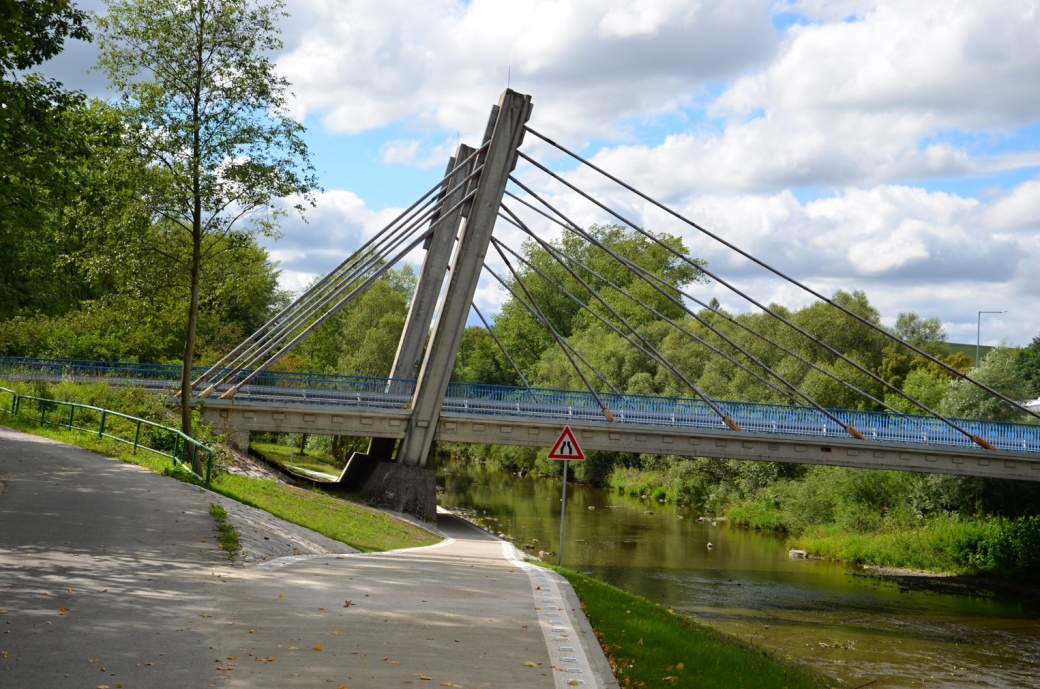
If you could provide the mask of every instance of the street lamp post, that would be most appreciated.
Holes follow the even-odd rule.
[[[977,338],[976,352],[975,363],[975,367],[978,368],[980,364],[980,351],[981,329],[981,314],[1000,314],[1007,313],[1007,311],[978,311]]]

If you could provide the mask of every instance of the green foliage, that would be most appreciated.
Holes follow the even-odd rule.
[[[301,126],[286,111],[288,81],[276,74],[270,55],[283,48],[276,22],[283,14],[283,3],[255,4],[243,0],[109,0],[107,14],[96,18],[101,38],[99,64],[120,96],[118,107],[125,124],[124,137],[150,172],[141,188],[150,213],[175,240],[159,250],[187,276],[186,321],[181,389],[181,426],[186,433],[190,426],[190,383],[197,331],[202,271],[215,254],[250,241],[258,234],[275,237],[286,199],[301,214],[316,184]]]
[[[67,38],[90,40],[85,13],[66,0],[0,0],[0,103],[3,115],[0,119],[0,257],[0,319],[39,309],[52,314],[82,288],[76,277],[55,269],[64,249],[80,242],[75,233],[64,232],[64,208],[80,195],[85,162],[90,160],[94,146],[119,134],[110,121],[97,116],[97,108],[89,106],[81,93],[66,91],[61,84],[35,73],[23,73],[60,53]]]
[[[895,334],[905,341],[921,349],[931,355],[937,357],[948,353],[946,345],[947,335],[939,317],[921,318],[916,312],[900,312],[897,318],[894,330]]]
[[[140,361],[157,362],[178,361],[183,353],[184,330],[183,307],[185,292],[170,285],[169,266],[159,255],[146,252],[126,254],[127,262],[107,274],[106,281],[112,282],[112,291],[79,302],[78,307],[53,316],[42,313],[0,320],[0,356],[32,356],[116,361]],[[253,241],[232,250],[222,252],[207,266],[203,280],[212,287],[200,304],[197,349],[204,360],[213,359],[227,351],[266,321],[272,308],[283,298],[277,287],[277,271],[269,260],[266,252]],[[83,261],[93,261],[88,250],[78,252]]]
[[[909,372],[902,386],[903,391],[929,408],[934,410],[940,406],[948,391],[948,379],[935,375],[926,368],[918,368]],[[924,411],[902,396],[890,392],[885,395],[885,403],[899,411],[909,414],[920,414]]]
[[[602,365],[611,369],[607,376],[623,388],[627,379],[638,372],[649,372],[645,357],[570,299],[559,288],[530,268],[519,266],[518,271],[524,283],[557,331],[565,337],[572,337],[572,344],[598,368]],[[660,328],[655,316],[609,285],[607,281],[649,304],[666,316],[679,319],[683,310],[666,296],[678,297],[674,290],[666,290],[664,294],[642,281],[606,252],[568,233],[554,245],[596,272],[600,277],[579,269],[578,273],[591,289],[617,312],[656,343],[668,332]],[[532,385],[572,388],[582,387],[582,383],[547,331],[513,297],[504,304],[494,324],[495,332]],[[699,271],[678,259],[664,248],[621,226],[591,226],[587,231],[612,251],[672,284],[682,286],[704,279]],[[542,247],[528,242],[523,252],[527,260],[601,316],[624,330],[624,326]],[[685,248],[679,238],[661,234],[660,240],[685,254]],[[510,281],[518,294],[524,294],[515,281]]]
[[[86,26],[87,15],[68,0],[36,0],[30,1],[0,0],[0,68],[7,74],[15,70],[24,71],[40,64],[61,52],[66,38],[90,40],[90,33]]]
[[[1014,578],[1040,583],[1040,516],[1034,515],[1001,523],[999,530],[983,543],[977,560],[979,565],[984,569]]]
[[[491,334],[482,326],[472,326],[466,328],[463,334],[453,373],[452,380],[460,382],[470,383],[515,386],[522,384],[508,361],[502,353]]]
[[[976,573],[993,570],[981,565],[980,554],[988,550],[987,544],[999,534],[999,525],[993,521],[962,521],[941,517],[927,521],[912,528],[895,528],[873,533],[851,534],[835,526],[813,528],[793,540],[791,544],[814,554],[850,564],[865,564],[961,574]]]
[[[389,376],[406,319],[410,299],[415,287],[416,278],[411,267],[406,265],[401,268],[389,270],[340,312],[331,318],[300,344],[294,353],[298,360],[296,365],[303,370],[327,373],[332,372],[382,377]]]
[[[300,194],[299,210],[315,184],[301,127],[285,110],[288,81],[276,74],[270,54],[282,48],[277,21],[284,15],[282,2],[255,5],[241,0],[111,0],[106,14],[97,18],[101,51],[98,65],[121,96],[119,107],[127,126],[127,136],[142,158],[168,173],[147,188],[153,212],[179,226],[198,239],[209,234],[229,235],[274,232],[280,199]]]
[[[1040,397],[1040,335],[1034,338],[1029,345],[1019,350],[1015,365],[1019,376],[1026,381],[1033,397]]]
[[[952,382],[939,410],[943,414],[948,416],[987,419],[1003,421],[1020,421],[1023,415],[1020,411],[965,380],[957,380]],[[972,371],[972,376],[975,380],[988,386],[1015,400],[1021,401],[1029,397],[1030,390],[1028,382],[1023,376],[1021,369],[1016,364],[1016,352],[1006,347],[998,347],[990,352],[983,360],[981,365]]]

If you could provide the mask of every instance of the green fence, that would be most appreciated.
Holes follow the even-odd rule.
[[[0,386],[0,412],[37,420],[42,425],[48,424],[91,433],[101,438],[106,438],[131,445],[135,453],[139,448],[171,459],[175,465],[184,468],[208,486],[211,480],[214,455],[213,450],[180,431],[157,423],[111,410],[77,403],[47,399],[21,394]],[[202,475],[194,467],[205,467]]]

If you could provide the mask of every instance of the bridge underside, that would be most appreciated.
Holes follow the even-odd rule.
[[[1040,481],[1040,455],[969,448],[886,442],[882,443],[835,437],[785,435],[608,422],[577,420],[566,422],[576,434],[583,449],[594,450],[855,467],[1035,481]],[[342,406],[295,405],[239,400],[233,401],[207,401],[203,409],[203,420],[213,424],[216,430],[240,435],[240,444],[250,432],[323,434],[403,439],[412,410]],[[442,412],[433,437],[439,441],[547,447],[555,440],[565,424],[559,420]]]

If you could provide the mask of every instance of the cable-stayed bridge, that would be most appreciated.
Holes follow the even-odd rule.
[[[837,345],[806,330],[716,270],[674,248],[608,202],[571,181],[585,177],[557,174],[528,150],[552,150],[580,166],[583,171],[722,247],[761,271],[834,308],[851,325],[871,331],[1006,406],[1014,416],[1038,422],[1039,415],[791,277],[530,127],[531,97],[507,90],[493,109],[480,147],[460,145],[441,180],[350,256],[211,368],[182,383],[179,392],[203,403],[204,416],[240,438],[253,431],[328,433],[372,437],[368,452],[353,455],[341,479],[374,499],[420,515],[433,515],[436,486],[426,464],[434,440],[549,446],[563,424],[569,424],[587,449],[815,463],[1040,480],[1040,426],[946,418],[840,350]],[[272,372],[277,362],[420,245],[425,255],[389,379],[318,377]],[[489,331],[523,388],[452,384],[450,378],[471,308],[487,324],[472,300],[484,272],[501,285],[549,335],[585,389],[576,392],[533,388],[490,326]],[[684,398],[625,395],[566,336],[531,290],[534,282],[555,290],[682,385]],[[529,178],[539,176],[573,204],[580,203],[625,226],[682,265],[772,319],[772,330],[756,329],[634,260],[618,254],[535,189]],[[689,341],[774,392],[783,404],[734,403],[712,398],[620,311],[649,314]],[[878,413],[827,409],[734,337],[735,328],[755,341],[754,352],[767,349],[840,385]],[[536,228],[549,224],[616,262],[607,274],[571,255]],[[554,263],[556,279],[493,233],[497,225],[526,238]],[[854,374],[844,377],[798,353],[812,347]],[[641,286],[630,291],[610,278],[620,268]],[[890,406],[891,394],[920,413],[911,415]],[[500,273],[485,263],[491,250],[506,268]],[[871,395],[853,377],[885,392]],[[524,180],[513,174],[519,163],[525,168]]]

